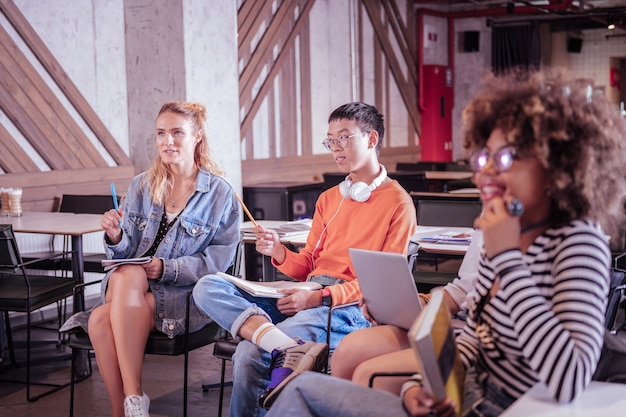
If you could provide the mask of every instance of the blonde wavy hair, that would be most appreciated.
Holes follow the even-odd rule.
[[[172,101],[163,104],[157,116],[157,120],[162,113],[174,113],[183,116],[189,120],[192,128],[192,134],[195,135],[201,132],[201,139],[196,145],[194,153],[194,161],[196,169],[206,171],[214,175],[222,176],[223,172],[211,157],[211,152],[206,134],[207,109],[201,103],[193,102]],[[148,170],[144,180],[149,184],[150,195],[155,203],[160,204],[164,204],[167,195],[174,185],[174,175],[170,168],[161,160],[158,154],[152,166]]]
[[[464,146],[468,151],[485,146],[487,140],[494,129],[499,128],[505,133],[506,141],[514,147],[520,156],[536,156],[546,170],[551,182],[547,198],[551,199],[551,223],[555,226],[563,225],[574,219],[588,218],[601,225],[605,233],[623,240],[624,200],[626,193],[626,124],[619,113],[616,105],[609,102],[601,91],[596,90],[591,80],[569,78],[565,70],[549,70],[530,72],[515,70],[500,76],[490,75],[485,78],[482,89],[474,97],[463,111],[463,136]]]

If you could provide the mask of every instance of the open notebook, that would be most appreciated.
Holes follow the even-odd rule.
[[[310,230],[312,222],[312,219],[305,219],[301,220],[287,222],[283,221],[262,220],[256,221],[259,225],[267,229],[271,229],[277,232],[279,237],[285,237],[289,236],[307,234]],[[255,228],[252,224],[248,224],[249,222],[242,224],[241,231],[245,234],[255,234]]]
[[[350,248],[349,251],[361,290],[369,312],[377,322],[385,324],[392,324],[404,329],[409,329],[421,310],[422,306],[414,280],[405,256],[401,254]]]

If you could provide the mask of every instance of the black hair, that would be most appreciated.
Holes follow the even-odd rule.
[[[333,121],[343,119],[356,121],[360,130],[363,132],[369,132],[375,129],[378,133],[378,137],[377,152],[379,152],[382,140],[383,140],[385,131],[383,114],[379,113],[377,108],[371,105],[361,102],[351,102],[343,105],[334,110],[330,115],[328,121],[329,123]]]

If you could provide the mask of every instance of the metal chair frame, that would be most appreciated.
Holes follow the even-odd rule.
[[[72,295],[74,287],[77,283],[77,278],[73,278],[49,276],[32,276],[26,270],[34,263],[58,256],[55,254],[25,262],[24,263],[20,254],[13,230],[11,225],[0,225],[0,310],[4,311],[8,344],[11,363],[16,365],[10,322],[8,313],[12,311],[26,313],[26,381],[11,380],[11,382],[25,383],[26,387],[27,400],[31,402],[57,391],[71,384],[70,383],[54,384],[32,381],[31,374],[32,361],[31,354],[32,341],[31,332],[32,326],[31,313],[40,308],[55,303],[60,308],[59,302]],[[37,395],[31,396],[31,385],[47,386],[52,388]],[[54,343],[58,344],[61,340],[57,339]]]

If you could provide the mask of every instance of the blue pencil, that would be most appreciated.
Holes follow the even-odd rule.
[[[118,211],[119,211],[119,207],[118,202],[115,185],[113,182],[110,184],[112,196],[115,210]],[[121,226],[121,222],[119,222],[120,228]]]

